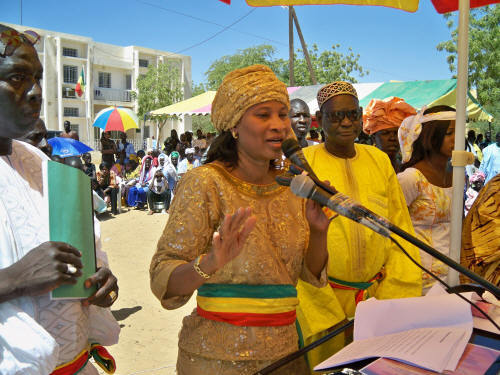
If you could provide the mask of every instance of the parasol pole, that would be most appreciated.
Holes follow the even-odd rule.
[[[317,83],[316,77],[311,63],[306,43],[305,42],[299,23],[297,16],[292,6],[292,14],[299,37],[307,64],[313,86],[314,85],[318,84]]]
[[[295,85],[294,74],[294,52],[293,31],[293,6],[289,6],[288,8],[289,12],[289,86],[292,87]]]
[[[455,142],[454,149],[457,154],[464,150],[465,144],[466,105],[468,86],[468,38],[469,16],[470,5],[469,0],[459,0],[458,46],[457,51],[458,56],[457,75],[456,121],[455,136]],[[451,213],[451,228],[450,257],[457,262],[460,262],[463,207],[463,196],[465,180],[465,169],[462,163],[457,163],[453,162],[453,191]],[[453,286],[459,283],[458,273],[454,270],[450,269],[448,277],[448,283]]]

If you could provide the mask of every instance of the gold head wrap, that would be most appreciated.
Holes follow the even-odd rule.
[[[338,81],[331,83],[324,86],[318,91],[317,98],[318,106],[321,110],[321,106],[328,100],[335,96],[345,94],[350,95],[358,99],[357,92],[352,84],[344,81]]]
[[[217,91],[216,95],[212,103],[211,115],[211,119],[216,130],[220,132],[230,130],[236,126],[247,109],[254,105],[268,101],[277,101],[286,105],[288,112],[290,108],[287,89],[285,84],[279,80],[269,67],[262,65],[253,65],[248,67],[235,70],[226,75]]]
[[[367,106],[363,115],[363,130],[366,134],[371,135],[381,130],[393,128],[399,128],[403,120],[409,116],[416,114],[416,110],[402,99],[397,97],[390,97],[383,100],[377,99],[372,99]]]

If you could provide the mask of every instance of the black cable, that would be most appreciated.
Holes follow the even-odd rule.
[[[238,19],[232,23],[216,33],[205,39],[195,44],[183,49],[176,52],[177,53],[181,53],[198,46],[201,45],[210,40],[229,29],[236,24],[245,18],[253,12],[254,12],[256,8],[254,8]]]
[[[448,291],[452,288],[446,283],[437,276],[414,260],[404,248],[390,235],[390,240],[395,243],[408,258],[416,265],[425,272],[431,276],[445,286]],[[479,307],[474,303],[463,296],[460,293],[452,292],[475,308],[487,319],[500,331],[500,327],[496,324],[492,318]]]
[[[201,22],[217,26],[223,28],[227,27],[226,26],[213,21],[198,17],[172,9],[168,8],[155,4],[150,3],[145,1],[135,0],[139,3],[152,7],[183,16]],[[248,35],[253,37],[271,42],[285,46],[288,46],[288,44],[280,41],[275,40],[259,35],[235,29],[232,29],[233,31],[244,35]]]

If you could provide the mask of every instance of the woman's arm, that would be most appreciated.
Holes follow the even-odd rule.
[[[257,219],[251,214],[251,210],[249,207],[245,209],[240,207],[233,215],[226,215],[219,231],[213,234],[213,245],[212,250],[207,255],[202,257],[199,264],[201,271],[209,275],[213,274],[234,258],[239,255],[248,236],[254,227]],[[207,280],[198,273],[194,267],[196,259],[188,263],[183,264],[174,269],[170,276],[167,289],[166,298],[181,296],[190,295]]]
[[[310,230],[309,243],[305,258],[306,265],[310,272],[318,278],[320,277],[321,273],[325,266],[328,259],[327,242],[327,231],[330,222],[318,204],[310,200],[306,201],[306,216],[309,223]]]

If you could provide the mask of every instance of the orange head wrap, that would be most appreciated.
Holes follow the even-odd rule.
[[[403,120],[409,116],[416,114],[416,110],[402,99],[397,97],[390,97],[383,100],[377,99],[372,99],[369,103],[363,115],[363,130],[366,134],[371,135],[381,130],[392,128],[399,128]]]

